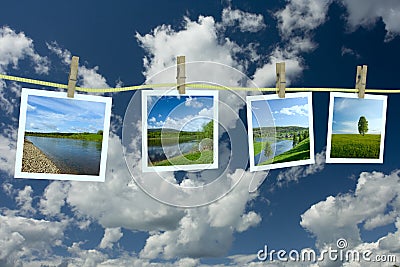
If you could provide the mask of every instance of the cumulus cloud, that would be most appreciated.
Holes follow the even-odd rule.
[[[233,10],[229,7],[222,10],[222,21],[221,25],[224,27],[228,27],[237,26],[241,32],[256,32],[261,30],[266,27],[263,16],[260,13],[259,15],[242,11],[237,9]]]
[[[4,123],[0,123],[0,127],[2,128],[2,132],[0,134],[0,170],[11,176],[14,174],[15,156],[16,152],[16,148],[17,130],[9,125],[5,125]]]
[[[246,204],[253,199],[256,195],[249,195],[248,191],[249,173],[244,173],[245,176],[233,190],[226,196],[208,206],[186,210],[185,215],[180,221],[178,227],[174,229],[159,233],[155,233],[148,238],[145,246],[140,253],[140,257],[153,259],[159,257],[169,259],[177,257],[185,257],[196,258],[216,256],[221,256],[225,254],[233,241],[233,233],[237,231],[240,232],[257,225],[261,220],[260,216],[253,211],[243,215],[246,209]],[[237,170],[237,175],[244,170]]]
[[[307,165],[309,166],[296,166],[289,168],[286,169],[278,174],[276,184],[279,187],[286,185],[291,182],[297,182],[301,179],[310,175],[320,172],[324,169],[325,165],[326,151],[324,150],[315,155],[315,164]]]
[[[42,214],[50,216],[61,216],[61,209],[65,204],[65,199],[70,185],[68,182],[54,181],[49,184],[45,189],[44,193],[40,201],[39,207]]]
[[[284,9],[277,11],[275,15],[278,21],[278,27],[282,36],[285,38],[289,38],[295,35],[301,35],[306,34],[318,27],[326,21],[327,12],[329,7],[333,0],[290,0]]]
[[[386,37],[386,41],[389,41],[400,34],[400,25],[398,22],[400,19],[400,4],[398,1],[388,0],[377,1],[371,0],[338,0],[347,8],[347,15],[346,19],[350,30],[353,31],[360,27],[369,27],[374,24],[381,18],[384,24],[387,32]]]
[[[104,235],[99,245],[100,248],[112,248],[114,243],[119,241],[123,234],[120,227],[116,227],[118,228],[106,228],[105,231]]]
[[[289,0],[283,9],[277,11],[273,14],[277,20],[277,26],[282,40],[282,44],[275,47],[268,57],[266,57],[264,65],[257,68],[253,76],[254,82],[260,87],[264,87],[274,85],[276,78],[275,66],[277,62],[285,62],[286,72],[286,84],[289,85],[297,77],[301,74],[305,66],[305,64],[301,54],[313,51],[318,45],[312,39],[312,32],[326,21],[328,9],[333,0],[309,0],[305,1],[299,0]]]
[[[51,255],[52,247],[56,244],[60,244],[65,229],[67,225],[67,221],[55,222],[33,219],[11,215],[0,215],[0,265],[5,266],[18,266],[22,265],[22,262],[34,258],[38,256],[43,257],[47,257]]]
[[[32,200],[33,200],[32,196],[33,190],[31,186],[24,186],[26,187],[22,190],[19,190],[18,193],[17,197],[15,198],[16,202],[20,208],[18,212],[24,215],[34,214],[36,211],[32,206]]]
[[[293,116],[291,115],[296,115],[307,116],[308,114],[308,104],[304,104],[306,105],[300,105],[302,106],[296,105],[291,107],[283,108],[278,112],[285,115]]]
[[[399,200],[400,184],[399,171],[396,171],[389,175],[377,172],[368,173],[364,172],[360,174],[355,192],[335,196],[329,196],[325,200],[315,204],[302,215],[301,225],[316,237],[317,241],[317,246],[321,248],[325,244],[334,244],[338,238],[346,238],[349,244],[349,248],[357,246],[363,243],[360,234],[360,227],[369,230],[393,223],[400,217]],[[390,242],[393,235],[389,234],[381,239]],[[387,214],[387,210],[393,210],[393,214],[385,218]],[[382,247],[386,241],[381,241]]]
[[[33,62],[35,71],[40,74],[47,74],[49,70],[50,63],[48,59],[39,55],[34,49],[33,40],[28,37],[22,32],[18,33],[14,30],[7,26],[0,27],[0,72],[5,72],[10,64],[15,69],[17,69],[19,61],[27,58]]]

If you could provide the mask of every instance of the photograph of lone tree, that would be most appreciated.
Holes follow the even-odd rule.
[[[250,160],[250,170],[253,171],[267,169],[273,169],[314,163],[313,140],[312,115],[312,95],[309,93],[296,93],[292,94],[287,94],[285,98],[280,98],[274,95],[266,96],[253,96],[247,97],[248,103],[248,116]],[[272,119],[265,116],[269,108],[273,117]]]
[[[362,99],[355,95],[340,93],[331,93],[330,113],[328,133],[327,162],[331,162],[356,163],[360,162],[383,163],[383,154],[386,114],[387,96],[381,96],[369,95]]]
[[[217,117],[215,101],[216,101],[216,95],[211,95],[207,92],[208,95],[202,95],[197,90],[195,95],[188,94],[182,95],[153,95],[155,92],[142,92],[147,102],[147,115],[145,128],[146,130],[143,140],[146,140],[144,152],[147,157],[144,171],[188,169],[203,169],[217,168],[217,161],[216,157],[217,141],[216,121]]]
[[[53,93],[59,96],[60,92],[47,92],[48,96],[44,96],[43,90],[37,94],[31,94],[39,90],[29,90],[30,94],[23,90],[23,99],[27,100],[20,105],[25,108],[24,117],[21,121],[18,145],[21,153],[21,157],[19,169],[20,173],[52,174],[55,180],[58,174],[93,176],[93,180],[100,175],[100,170],[102,163],[102,158],[103,145],[103,141],[106,131],[108,139],[108,127],[105,129],[106,116],[107,103],[103,101],[90,101],[64,97],[52,97]],[[105,99],[96,95],[95,99]],[[92,96],[86,96],[84,98],[89,98]]]

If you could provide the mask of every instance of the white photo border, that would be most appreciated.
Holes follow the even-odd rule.
[[[313,115],[312,98],[312,92],[302,92],[298,93],[290,93],[285,95],[285,98],[280,98],[277,94],[252,96],[246,96],[247,108],[248,137],[249,151],[250,172],[290,167],[304,165],[315,164],[314,145]],[[256,166],[254,161],[253,138],[252,111],[252,102],[262,100],[266,101],[271,100],[284,100],[288,98],[304,98],[307,97],[308,109],[308,117],[310,145],[310,159],[293,161],[280,163],[274,163],[266,165],[260,166]]]
[[[333,115],[334,101],[335,97],[346,98],[358,98],[357,94],[346,93],[336,92],[331,92],[330,95],[329,111],[328,126],[327,140],[326,157],[326,163],[378,163],[383,164],[385,134],[387,111],[387,95],[377,95],[365,94],[364,99],[368,99],[379,100],[383,101],[382,110],[382,118],[381,133],[380,148],[379,159],[371,159],[365,158],[367,159],[357,158],[331,158],[330,153],[331,153],[332,137]]]
[[[75,93],[74,98],[68,98],[66,92],[59,92],[44,90],[31,89],[23,88],[21,94],[21,99],[17,145],[15,169],[15,178],[41,179],[56,180],[88,181],[99,182],[104,182],[105,178],[108,146],[112,101],[112,97],[95,96],[91,95],[77,94]],[[103,132],[102,149],[101,154],[99,175],[60,174],[44,173],[40,173],[22,172],[22,162],[24,138],[26,125],[26,119],[28,96],[31,95],[56,98],[88,101],[105,103],[105,110],[103,126]]]
[[[218,95],[219,97],[218,91],[214,90],[186,90],[184,94],[180,94],[176,88],[168,90],[141,90],[142,104],[142,173],[151,172],[178,171],[199,171],[207,169],[218,169],[218,144],[219,140],[218,131]],[[187,97],[186,96],[192,97],[193,96],[209,96],[213,97],[213,163],[209,164],[197,164],[183,165],[161,166],[148,166],[148,152],[147,145],[148,141],[147,136],[147,128],[148,130],[147,119],[148,113],[147,100],[149,96],[174,96],[178,97],[181,96]]]

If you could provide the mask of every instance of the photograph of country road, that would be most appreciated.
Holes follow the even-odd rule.
[[[247,98],[248,102],[248,115],[250,162],[250,166],[254,171],[259,170],[272,169],[309,164],[314,163],[312,109],[312,97],[311,93],[296,93],[288,95],[284,98],[280,98],[275,95],[253,96]],[[265,115],[269,107],[273,118],[273,125]]]
[[[338,163],[336,162],[347,163],[383,163],[383,157],[386,117],[387,96],[375,95],[369,95],[362,99],[358,98],[357,95],[341,93],[331,93],[329,129],[328,135],[327,162]]]

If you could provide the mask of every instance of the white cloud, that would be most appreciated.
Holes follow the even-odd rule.
[[[303,59],[298,55],[298,51],[291,51],[277,47],[271,54],[266,61],[268,62],[262,66],[257,68],[253,76],[253,80],[255,84],[259,87],[264,87],[274,85],[275,87],[276,77],[276,63],[285,61],[286,77],[286,85],[288,86],[291,82],[295,78],[300,75],[303,70]],[[288,48],[291,50],[293,48]]]
[[[327,12],[329,7],[333,0],[290,0],[284,9],[277,11],[275,15],[278,21],[278,27],[282,36],[288,39],[293,36],[298,35],[302,35],[307,34],[318,27],[326,21]]]
[[[291,182],[298,182],[299,180],[300,179],[316,173],[320,172],[324,169],[325,165],[326,152],[324,150],[315,155],[315,164],[313,164],[306,166],[297,166],[285,169],[285,170],[280,172],[277,177],[277,183],[276,181],[277,186],[281,187],[284,185],[286,185]]]
[[[106,228],[105,231],[104,235],[99,245],[100,248],[112,248],[114,243],[119,241],[123,234],[120,227],[116,227],[118,228]]]
[[[80,64],[78,71],[78,84],[80,87],[93,88],[108,88],[110,87],[107,83],[104,77],[98,73],[99,67],[97,66],[90,68]],[[57,42],[53,42],[49,43],[46,43],[48,49],[59,57],[65,65],[69,66],[71,62],[72,56],[71,52],[66,49],[62,49]]]
[[[107,83],[105,78],[101,75],[98,72],[99,68],[100,67],[96,66],[93,68],[88,68],[85,66],[81,66],[79,67],[78,76],[79,82],[81,87],[92,88],[108,88],[110,87]]]
[[[197,108],[201,108],[203,107],[203,103],[197,100],[197,98],[193,97],[190,97],[186,98],[185,102],[185,106],[188,107]]]
[[[103,227],[108,228],[122,227],[133,230],[152,231],[171,229],[177,226],[184,213],[183,211],[165,205],[153,199],[136,186],[127,186],[131,181],[131,176],[123,159],[124,158],[120,139],[111,133],[109,140],[107,163],[106,181],[103,183],[93,183],[71,182],[71,186],[68,188],[66,202],[78,213],[91,218],[99,222]]]
[[[301,224],[304,228],[315,236],[317,240],[317,246],[321,248],[325,244],[334,244],[338,238],[343,238],[347,239],[350,248],[358,246],[363,243],[360,234],[360,226],[369,231],[375,227],[387,225],[395,222],[395,219],[400,217],[400,202],[399,198],[400,186],[399,170],[389,175],[377,172],[368,173],[364,172],[360,174],[355,192],[353,193],[342,194],[335,197],[331,196],[320,202],[312,206],[301,217]],[[394,235],[390,234],[382,238],[389,242]],[[388,210],[393,210],[392,214],[386,212]]]
[[[7,126],[1,123],[0,122],[0,126],[3,130],[1,134],[0,132],[0,170],[6,172],[9,176],[13,176],[14,174],[15,157],[16,151],[16,143],[17,133],[16,129],[12,128],[8,125]]]
[[[343,46],[342,46],[341,50],[341,54],[342,56],[346,55],[350,55],[356,57],[357,59],[361,58],[360,54],[353,50],[353,49]]]
[[[33,199],[31,195],[33,192],[32,187],[30,186],[24,186],[26,187],[22,190],[19,190],[18,193],[17,197],[15,199],[19,207],[20,207],[19,212],[20,213],[24,215],[34,214],[36,211],[32,206],[32,201]]]
[[[162,257],[168,259],[179,257],[187,257],[196,258],[216,256],[221,256],[225,254],[233,241],[233,233],[244,231],[251,227],[255,226],[262,220],[257,213],[251,211],[243,215],[246,209],[246,204],[257,196],[248,194],[248,185],[252,175],[242,170],[237,170],[232,176],[245,175],[237,186],[227,195],[219,200],[207,206],[194,209],[189,209],[185,211],[185,216],[181,219],[177,228],[160,233],[155,233],[148,238],[145,246],[140,253],[140,257],[151,258]]]
[[[52,52],[56,54],[62,61],[65,65],[70,65],[71,63],[72,56],[70,52],[71,51],[65,50],[67,49],[62,49],[56,41],[54,41],[50,43],[46,43],[48,49]]]
[[[0,215],[0,266],[19,266],[25,260],[30,262],[30,259],[37,257],[47,257],[51,255],[52,248],[55,244],[59,244],[59,240],[63,239],[63,233],[67,225],[67,221],[57,222],[53,222],[42,220],[38,220],[11,215]]]
[[[400,34],[400,24],[398,23],[400,19],[400,2],[393,0],[383,0],[379,1],[369,0],[339,0],[347,9],[347,21],[349,28],[353,31],[360,27],[368,27],[376,23],[381,18],[384,24],[387,32],[386,37],[386,41],[389,41]]]
[[[65,199],[67,195],[67,192],[70,186],[69,182],[54,181],[49,184],[45,189],[43,196],[40,200],[40,204],[39,205],[41,213],[45,215],[52,216],[61,216],[61,209],[65,204]]]
[[[299,76],[305,67],[303,58],[301,57],[301,53],[305,53],[313,51],[318,46],[312,40],[312,31],[314,30],[326,21],[327,12],[329,7],[333,0],[290,0],[285,7],[274,14],[277,20],[279,32],[281,37],[285,42],[283,46],[277,46],[266,59],[264,65],[257,68],[253,76],[254,82],[260,87],[267,87],[275,84],[276,80],[276,73],[275,66],[277,62],[285,62],[286,72],[286,85],[289,85],[295,78]]]
[[[229,7],[230,8],[224,8],[222,14],[222,21],[221,25],[224,27],[228,27],[237,26],[241,32],[256,32],[261,30],[266,27],[263,16],[260,13],[259,15],[246,12],[239,10],[233,10]]]
[[[13,68],[17,69],[19,61],[23,59],[28,58],[35,64],[34,68],[36,73],[43,74],[47,74],[49,70],[49,66],[50,62],[46,57],[42,57],[38,54],[35,51],[33,43],[33,40],[28,37],[22,32],[18,33],[12,29],[7,26],[0,27],[0,72],[4,72],[8,69],[8,65],[12,65]]]
[[[291,107],[285,108],[283,108],[278,112],[282,114],[291,116],[294,115],[308,116],[308,104],[306,104],[301,106],[297,105]]]

